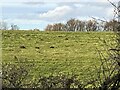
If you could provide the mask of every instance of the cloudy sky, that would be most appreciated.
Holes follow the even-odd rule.
[[[42,30],[47,26],[45,25],[59,22],[64,23],[68,20],[72,18],[76,18],[82,20],[87,20],[91,18],[91,17],[95,17],[97,18],[109,20],[113,18],[113,11],[114,9],[110,3],[109,4],[107,0],[33,0],[18,0],[20,1],[14,0],[1,0],[0,3],[0,20],[3,20],[7,22],[9,24],[7,25],[13,24],[17,24],[20,28],[21,29],[32,29],[37,28]],[[119,0],[110,0],[116,4]]]

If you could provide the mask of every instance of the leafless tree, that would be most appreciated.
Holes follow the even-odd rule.
[[[18,25],[16,25],[12,24],[11,26],[11,30],[19,30],[19,29]]]
[[[0,23],[0,30],[7,30],[8,28],[8,26],[6,22],[2,21]]]

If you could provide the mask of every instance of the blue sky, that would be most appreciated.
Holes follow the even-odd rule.
[[[72,18],[76,18],[82,20],[87,20],[92,18],[90,17],[95,17],[97,18],[109,20],[113,18],[113,12],[114,8],[109,4],[107,0],[70,0],[63,1],[59,0],[22,0],[19,1],[15,0],[4,0],[0,1],[0,20],[3,20],[7,22],[9,24],[7,25],[13,24],[17,24],[20,28],[21,29],[32,29],[37,28],[41,30],[42,30],[48,25],[46,24],[51,24],[59,22],[64,23],[66,23],[66,21]],[[110,0],[116,4],[119,0]]]

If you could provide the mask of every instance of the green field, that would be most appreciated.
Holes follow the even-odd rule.
[[[84,82],[90,78],[89,74],[90,76],[91,74],[94,78],[96,76],[95,73],[96,73],[94,65],[99,66],[100,64],[100,58],[97,49],[104,53],[105,53],[105,45],[102,40],[106,40],[108,44],[109,43],[114,43],[115,39],[115,34],[111,32],[53,32],[27,31],[17,30],[15,31],[9,30],[5,31],[2,31],[2,63],[15,63],[18,61],[29,64],[29,63],[33,63],[35,67],[31,67],[30,74],[35,78],[39,75],[48,76],[52,74],[52,75],[65,74],[75,74],[79,75],[79,79],[83,81]]]

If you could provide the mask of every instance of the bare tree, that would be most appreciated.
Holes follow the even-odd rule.
[[[61,23],[57,23],[53,25],[53,31],[65,31],[65,25]]]
[[[85,31],[85,22],[84,21],[76,20],[75,23],[75,27],[76,25],[75,31]]]
[[[45,29],[45,31],[52,31],[53,29],[53,25],[48,24]]]
[[[74,32],[79,31],[85,31],[85,22],[83,21],[81,21],[77,19],[69,19],[71,20],[67,21],[66,26],[67,31],[76,31]]]
[[[65,25],[61,23],[58,23],[51,25],[49,23],[45,29],[45,31],[66,31]]]
[[[19,27],[16,25],[12,24],[11,26],[11,30],[19,30]]]
[[[66,25],[67,31],[77,31],[75,30],[76,28],[76,20],[74,19],[69,19],[71,20],[67,21]]]
[[[97,21],[95,20],[88,20],[86,23],[86,30],[89,31],[97,31]]]
[[[0,30],[8,30],[8,26],[6,22],[2,21],[0,23]]]
[[[114,20],[112,20],[110,21],[105,23],[104,28],[105,31],[116,31],[119,24],[118,25],[118,21]]]

